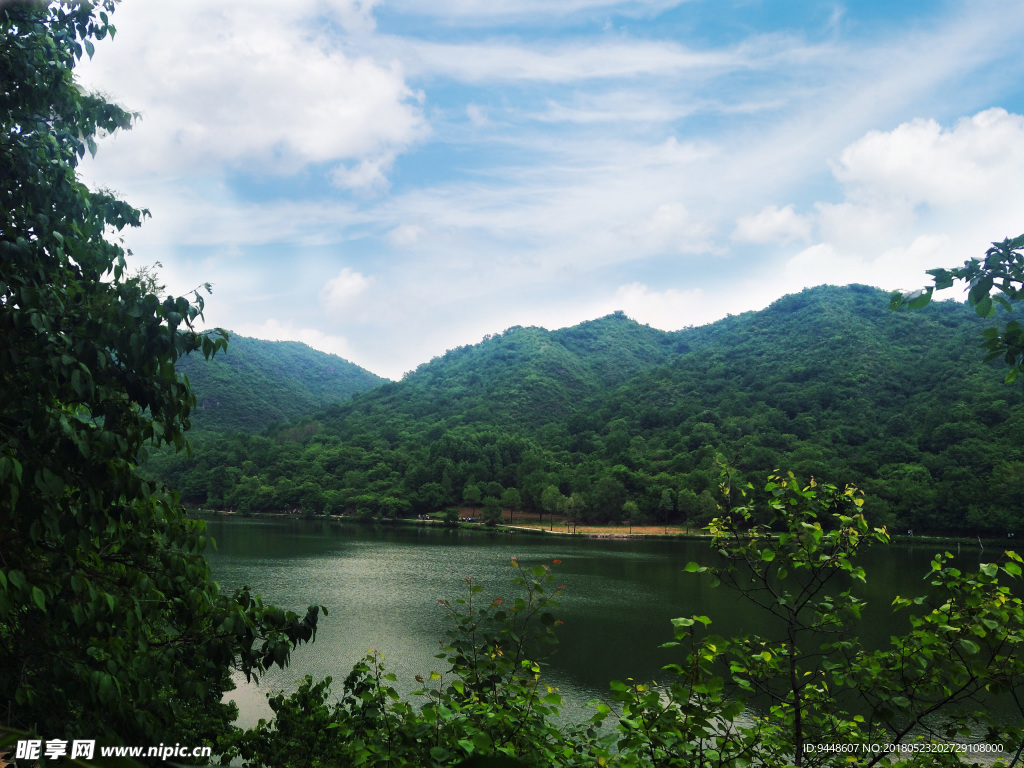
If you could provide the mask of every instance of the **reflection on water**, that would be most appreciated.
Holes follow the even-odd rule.
[[[357,527],[328,522],[268,519],[216,519],[207,523],[218,549],[207,554],[216,579],[226,591],[247,585],[267,601],[301,614],[310,602],[327,606],[330,615],[321,618],[316,643],[294,651],[290,668],[270,671],[256,688],[240,678],[234,696],[241,709],[240,725],[247,726],[271,714],[264,695],[270,690],[294,690],[303,674],[334,677],[336,691],[354,664],[371,648],[380,651],[406,693],[418,687],[413,676],[438,668],[442,661],[434,658],[448,625],[438,599],[461,597],[468,576],[484,585],[483,598],[512,595],[513,557],[525,566],[562,560],[554,569],[567,588],[558,611],[560,642],[547,670],[548,683],[560,689],[566,701],[565,715],[573,719],[587,717],[587,701],[606,696],[610,679],[660,680],[663,666],[677,659],[678,652],[658,648],[672,637],[671,617],[708,614],[716,635],[765,632],[764,615],[753,612],[748,603],[724,588],[711,589],[706,578],[681,570],[691,560],[710,562],[705,541],[601,540],[552,535],[538,536],[427,528]],[[894,616],[886,609],[896,594],[913,595],[924,593],[934,547],[877,548],[862,558],[870,582],[860,593],[870,602],[861,636],[868,644],[883,645],[890,635],[910,629],[905,615]],[[977,561],[977,550],[963,549],[964,568]]]

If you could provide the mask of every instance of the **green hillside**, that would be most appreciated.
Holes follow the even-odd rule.
[[[298,420],[327,406],[347,400],[357,393],[377,387],[386,380],[339,357],[315,350],[300,342],[260,340],[232,334],[227,352],[206,360],[199,356],[188,356],[178,361],[177,370],[188,377],[197,399],[197,407],[192,419],[194,430],[229,432],[237,430],[248,432],[263,431],[267,426]]]
[[[586,425],[596,440],[611,420],[623,420],[647,442],[648,468],[686,474],[693,488],[712,451],[719,452],[751,478],[777,466],[833,482],[857,484],[869,492],[874,517],[921,530],[1005,532],[1020,526],[1022,459],[1021,387],[1004,385],[1001,367],[982,364],[978,344],[986,322],[965,306],[947,301],[913,313],[890,313],[884,292],[859,286],[817,288],[783,298],[762,312],[747,314],[683,333],[691,350],[668,367],[646,373],[615,393],[592,403]]]
[[[421,429],[428,424],[440,424],[447,428],[462,424],[479,426],[492,425],[523,434],[533,434],[537,429],[575,413],[584,397],[597,396],[655,365],[669,362],[675,344],[672,335],[639,324],[618,313],[553,333],[539,327],[515,327],[486,338],[481,343],[457,348],[420,366],[400,382],[386,385],[372,397],[361,398],[344,407],[331,409],[325,416],[339,431],[353,437],[352,426],[358,425],[356,432],[387,424],[403,429]]]
[[[781,299],[763,311],[731,317],[707,326],[667,334],[633,322],[620,313],[559,331],[517,327],[430,361],[402,379],[265,434],[205,439],[193,461],[168,460],[153,469],[182,490],[186,501],[242,509],[282,509],[388,515],[436,511],[450,505],[500,498],[514,488],[525,508],[559,507],[594,521],[618,519],[627,500],[648,520],[699,522],[713,513],[721,457],[752,482],[778,467],[834,483],[856,483],[867,491],[872,520],[921,531],[994,534],[1020,530],[1023,472],[1021,388],[1003,385],[1000,368],[982,363],[977,345],[986,322],[965,306],[946,301],[912,313],[890,313],[887,293],[862,286],[814,288]]]

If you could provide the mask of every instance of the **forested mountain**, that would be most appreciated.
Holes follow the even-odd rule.
[[[505,496],[514,488],[524,508],[552,507],[591,520],[616,520],[629,500],[649,519],[699,521],[713,514],[720,456],[755,484],[776,467],[837,484],[854,483],[866,489],[871,520],[921,531],[999,534],[1022,529],[1024,494],[1023,412],[1020,386],[1003,385],[1001,368],[983,363],[977,346],[987,322],[963,305],[946,301],[916,312],[892,313],[885,292],[861,286],[814,288],[781,299],[763,311],[730,317],[710,325],[668,334],[639,324],[618,313],[560,331],[516,327],[428,362],[404,378],[262,435],[211,436],[198,441],[192,461],[156,459],[151,469],[181,489],[186,502],[224,507],[391,515],[435,511],[451,505]]]
[[[182,358],[176,368],[187,376],[197,398],[197,408],[192,417],[193,429],[226,432],[240,431],[249,432],[261,431],[271,424],[281,424],[300,419],[333,404],[348,400],[353,395],[376,387],[388,381],[337,356],[315,350],[300,342],[260,340],[232,334],[227,351],[207,360],[195,355]]]
[[[354,434],[344,422],[358,426],[355,431],[373,430],[373,423],[409,424],[494,425],[519,434],[532,434],[543,425],[564,419],[577,411],[582,399],[601,395],[659,364],[666,364],[678,350],[675,336],[631,321],[621,312],[554,332],[535,327],[513,327],[502,333],[486,337],[481,343],[457,348],[420,366],[400,382],[384,385],[376,397],[362,398],[347,407],[332,409],[324,416],[347,434]]]

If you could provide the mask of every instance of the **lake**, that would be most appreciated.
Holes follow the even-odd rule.
[[[527,566],[561,560],[553,567],[567,588],[558,611],[560,641],[545,673],[548,683],[560,689],[566,704],[562,713],[573,720],[589,717],[588,700],[606,697],[610,679],[664,680],[663,666],[681,658],[681,651],[658,648],[672,638],[671,618],[698,614],[712,617],[712,632],[727,635],[765,630],[763,614],[754,612],[748,603],[724,587],[710,588],[707,577],[683,572],[687,561],[711,562],[706,540],[589,539],[581,536],[513,534],[423,527],[357,526],[334,522],[267,518],[207,520],[218,549],[206,552],[216,579],[226,591],[246,585],[269,602],[302,614],[310,603],[326,605],[330,613],[320,619],[316,642],[294,651],[289,669],[269,671],[258,687],[238,678],[239,689],[232,694],[241,710],[239,725],[248,726],[272,714],[265,700],[268,690],[294,690],[302,675],[333,676],[337,693],[347,672],[372,648],[384,653],[386,666],[399,677],[398,689],[406,693],[419,687],[413,676],[441,669],[442,660],[434,658],[449,622],[439,600],[464,596],[468,577],[483,585],[485,599],[514,596],[512,558]],[[932,556],[947,546],[877,546],[860,559],[867,572],[868,584],[858,592],[870,602],[861,636],[868,643],[881,646],[891,634],[908,631],[908,617],[885,610],[895,595],[922,595]],[[995,559],[997,551],[963,547],[959,567],[976,567],[980,559]]]

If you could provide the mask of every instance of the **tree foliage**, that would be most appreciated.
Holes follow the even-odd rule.
[[[79,181],[75,168],[86,151],[95,152],[97,136],[131,126],[132,114],[82,90],[72,77],[75,64],[115,28],[108,22],[115,3],[65,2],[46,3],[9,3],[0,8],[0,287],[0,701],[3,727],[53,738],[89,735],[114,742],[155,743],[160,737],[210,739],[227,725],[230,710],[219,703],[233,666],[250,674],[287,661],[291,647],[314,636],[317,608],[301,617],[267,606],[244,590],[230,597],[220,593],[201,554],[207,542],[202,524],[186,518],[174,495],[137,472],[150,447],[182,448],[194,400],[174,364],[192,351],[208,357],[225,348],[224,334],[196,332],[204,302],[198,290],[191,298],[157,296],[148,277],[127,275],[124,247],[105,236],[139,224],[145,214],[108,193],[91,191]]]
[[[774,638],[754,635],[726,640],[706,639],[697,644],[703,654],[710,648],[728,658],[731,688],[769,714],[752,720],[756,734],[775,733],[775,749],[786,749],[796,765],[839,764],[852,753],[822,753],[813,746],[824,743],[877,744],[939,743],[976,737],[982,727],[989,742],[1011,751],[1020,747],[1019,729],[992,720],[985,697],[1015,690],[1024,679],[1022,603],[999,580],[999,576],[1021,577],[1020,556],[1008,551],[998,563],[983,564],[977,573],[967,575],[949,564],[949,553],[936,555],[931,566],[929,595],[896,598],[891,609],[909,611],[910,632],[891,638],[889,648],[873,649],[862,646],[855,631],[862,620],[870,620],[867,604],[854,593],[867,576],[856,557],[869,546],[889,542],[886,529],[870,527],[861,511],[864,495],[857,489],[811,483],[805,487],[790,473],[771,476],[767,485],[773,524],[756,524],[749,504],[732,506],[709,526],[713,547],[725,561],[723,566],[703,567],[690,563],[688,570],[707,573],[775,617],[764,626],[775,628]],[[858,752],[858,764],[886,763],[887,755]],[[1024,716],[1018,701],[1017,717]]]
[[[894,309],[917,309],[925,306],[931,301],[934,291],[952,287],[957,280],[968,284],[968,302],[981,317],[991,318],[999,306],[1008,313],[1012,313],[1012,303],[1024,297],[1024,234],[1015,238],[992,243],[983,260],[971,258],[962,267],[951,269],[938,268],[926,271],[933,276],[934,285],[918,290],[893,294],[890,305]],[[986,361],[1002,358],[1009,369],[1005,378],[1007,383],[1015,381],[1024,370],[1024,331],[1016,320],[1010,319],[1002,328],[992,327],[985,330],[980,346],[987,350]]]
[[[262,723],[238,742],[239,754],[251,766],[360,765],[446,767],[470,756],[511,756],[527,766],[569,768],[588,766],[733,768],[737,766],[913,766],[1016,765],[1021,755],[1024,707],[1018,692],[1024,684],[1024,603],[1001,581],[1020,578],[1022,558],[1012,551],[970,573],[954,567],[949,554],[935,555],[924,594],[898,597],[892,606],[868,605],[857,593],[869,576],[857,560],[868,547],[887,544],[887,531],[868,525],[858,488],[799,482],[790,472],[770,475],[758,503],[730,470],[723,477],[720,513],[709,526],[712,565],[689,564],[685,569],[761,608],[756,633],[729,638],[709,634],[711,620],[701,615],[672,620],[677,661],[665,667],[663,679],[611,681],[606,700],[592,702],[593,716],[578,723],[559,717],[560,695],[544,683],[541,648],[552,640],[559,591],[551,565],[518,569],[519,599],[479,602],[485,588],[469,579],[467,597],[441,603],[453,623],[439,669],[415,678],[423,686],[407,700],[399,696],[397,677],[387,672],[379,655],[368,656],[347,678],[338,701],[330,702],[329,681],[317,683],[307,678],[295,695],[270,697],[276,720]],[[890,639],[888,647],[868,648],[859,641],[859,627],[878,611],[905,612],[907,631]],[[995,720],[989,706],[993,695],[1009,696],[1013,715]]]

